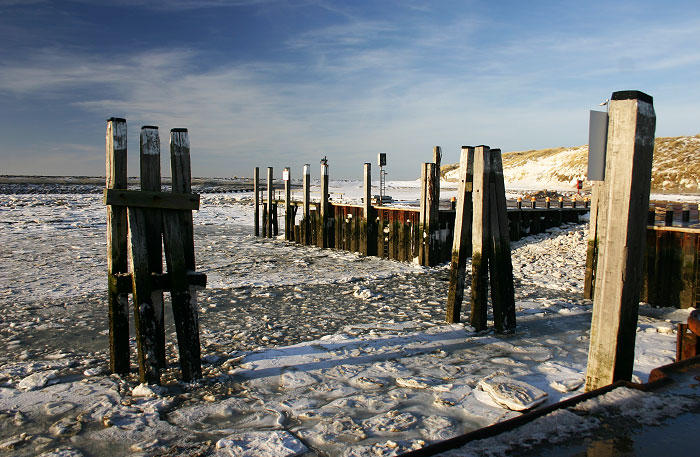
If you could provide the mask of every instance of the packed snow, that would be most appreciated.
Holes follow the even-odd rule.
[[[59,456],[104,455],[179,455],[332,456],[394,455],[514,417],[540,404],[549,404],[582,393],[592,304],[582,298],[587,224],[571,224],[512,243],[518,330],[512,335],[477,332],[465,324],[444,324],[449,265],[431,268],[252,236],[252,194],[203,194],[201,208],[194,216],[198,270],[208,275],[208,287],[198,292],[204,379],[190,384],[180,383],[172,314],[166,315],[169,369],[163,374],[163,387],[138,384],[135,371],[127,378],[109,374],[106,281],[105,209],[98,194],[0,194],[0,310],[0,435],[0,454]],[[675,354],[675,323],[687,320],[688,310],[642,307],[639,314],[634,378],[644,382],[652,368],[672,362]],[[418,201],[415,183],[389,182],[390,193],[404,205]],[[360,182],[332,182],[335,198],[352,200],[362,193]],[[557,427],[575,430],[576,418]],[[462,321],[468,323],[468,302],[463,306]],[[132,367],[136,361],[132,328]]]

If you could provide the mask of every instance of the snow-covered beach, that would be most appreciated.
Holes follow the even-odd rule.
[[[467,325],[444,325],[448,265],[431,268],[252,237],[252,194],[205,194],[194,220],[198,270],[208,275],[208,288],[198,293],[204,379],[194,384],[179,384],[174,329],[169,315],[167,323],[168,355],[173,368],[164,375],[164,388],[139,386],[134,375],[127,380],[108,374],[106,283],[105,208],[97,194],[0,194],[0,310],[0,432],[0,451],[10,455],[260,455],[394,455],[507,419],[538,402],[553,403],[582,392],[592,303],[582,299],[587,224],[572,224],[512,243],[518,327],[514,336],[472,331]],[[635,379],[645,381],[651,369],[672,362],[675,352],[675,324],[686,320],[688,310],[641,308],[637,336]],[[416,200],[419,187],[413,183],[390,182],[389,193],[408,204]],[[331,185],[336,198],[354,199],[360,192],[360,183],[349,181]],[[529,393],[520,403],[506,393],[522,387]]]

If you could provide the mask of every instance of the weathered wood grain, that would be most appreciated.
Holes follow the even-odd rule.
[[[487,324],[488,263],[490,255],[489,242],[489,220],[488,216],[489,200],[489,174],[490,170],[489,147],[484,145],[475,147],[474,160],[473,193],[472,197],[473,201],[472,248],[472,272],[471,295],[471,308],[470,323],[477,331],[484,330]]]

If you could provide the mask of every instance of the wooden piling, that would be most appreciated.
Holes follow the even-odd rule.
[[[107,249],[109,328],[110,352],[110,369],[112,373],[121,374],[129,374],[129,323],[128,294],[119,292],[117,285],[117,276],[128,274],[127,249],[127,212],[126,207],[107,205]],[[121,118],[111,118],[107,121],[106,138],[106,189],[127,189],[127,129],[126,120]]]
[[[470,323],[477,331],[484,330],[487,324],[488,261],[489,257],[489,219],[488,215],[489,201],[489,174],[490,170],[489,147],[481,145],[475,148],[474,159],[473,190],[472,257],[471,311]]]
[[[320,248],[327,248],[330,244],[329,224],[328,219],[330,215],[330,206],[328,201],[329,195],[329,174],[328,164],[322,162],[321,167],[321,193],[320,216],[319,229],[320,227],[319,244]]]
[[[460,160],[460,178],[457,196],[455,221],[451,260],[446,317],[447,323],[455,323],[460,322],[461,309],[464,293],[466,274],[466,260],[470,253],[468,247],[470,243],[472,234],[471,224],[474,148],[469,146],[462,146]]]
[[[161,191],[160,142],[158,127],[152,126],[142,126],[140,140],[140,186],[142,191]],[[145,209],[146,223],[146,244],[148,252],[148,266],[149,272],[158,274],[162,273],[162,218],[160,209]],[[155,344],[157,364],[159,368],[166,368],[163,290],[151,290],[154,313],[156,332],[156,340]]]
[[[183,380],[188,381],[202,377],[201,365],[199,331],[195,288],[189,286],[187,279],[187,271],[195,271],[194,248],[191,211],[183,210],[165,213],[163,223],[163,234],[166,256],[166,262],[170,280],[170,290],[178,341],[179,357]],[[191,193],[190,143],[187,129],[172,129],[170,135],[171,168],[173,193]]]
[[[421,189],[420,214],[421,218],[420,223],[422,234],[419,256],[421,265],[428,266],[433,266],[437,264],[438,257],[435,232],[437,228],[437,211],[435,198],[436,192],[435,188],[440,185],[436,181],[435,163],[422,163],[421,179],[422,183]]]
[[[259,167],[255,167],[254,170],[254,230],[254,234],[256,237],[260,236],[260,200],[259,195],[260,191],[259,174]]]
[[[655,117],[652,97],[637,91],[613,92],[609,105],[609,122],[605,179],[600,198],[598,215],[599,249],[586,381],[586,390],[590,391],[619,380],[630,380],[633,372],[635,342],[639,299],[642,281],[644,245],[654,143]]]
[[[370,246],[375,243],[371,243],[372,237],[372,227],[374,226],[374,222],[372,202],[371,163],[364,163],[363,175],[364,179],[363,214],[364,219],[361,223],[360,246],[360,252],[364,255],[372,255]]]
[[[302,234],[303,244],[307,245],[311,244],[311,233],[310,206],[310,164],[305,164],[303,168],[303,204],[302,227]]]
[[[290,168],[286,167],[283,171],[283,177],[285,197],[285,240],[290,241],[294,241],[294,235],[293,231],[294,223],[294,219],[292,210],[291,193],[291,175]]]
[[[274,197],[273,182],[273,167],[268,167],[267,170],[267,218],[265,222],[267,228],[266,231],[268,237],[273,238],[273,201]]]
[[[489,231],[490,235],[489,258],[489,266],[495,332],[514,332],[516,325],[516,320],[512,264],[509,233],[509,229],[501,153],[501,149],[489,149],[489,185],[490,189],[489,202]]]
[[[584,286],[584,298],[592,300],[594,296],[596,264],[598,253],[598,231],[597,222],[599,203],[599,195],[602,190],[602,182],[598,181],[593,181],[591,185],[591,203],[589,227],[587,246],[587,253]],[[563,205],[563,198],[560,197],[560,201]]]

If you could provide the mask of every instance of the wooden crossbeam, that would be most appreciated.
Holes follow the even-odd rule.
[[[200,194],[151,191],[112,189],[104,189],[103,198],[104,205],[148,208],[182,210],[198,210],[200,202]]]
[[[119,273],[110,276],[109,281],[110,292],[124,294],[128,294],[132,293],[132,277],[131,273]],[[155,290],[170,291],[170,287],[171,281],[169,273],[161,273],[159,274],[151,273],[151,288]],[[195,272],[187,272],[186,277],[186,285],[189,286],[206,288],[207,283],[207,278],[206,274]]]

